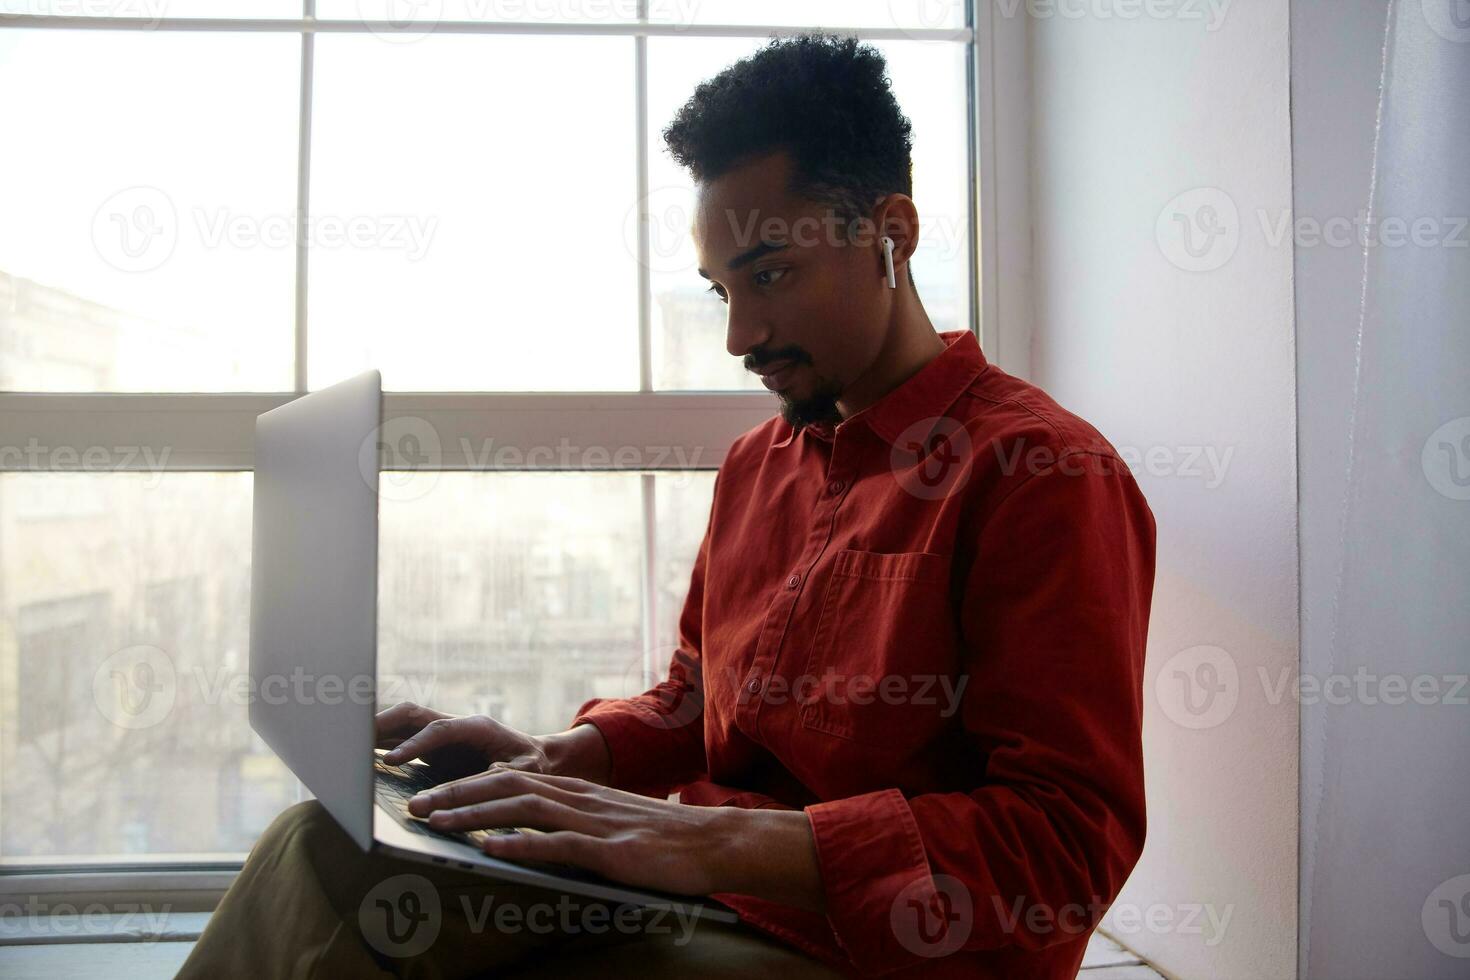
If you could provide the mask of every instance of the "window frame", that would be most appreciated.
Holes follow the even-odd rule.
[[[716,469],[736,437],[772,415],[771,397],[765,392],[654,391],[649,214],[640,213],[638,311],[640,390],[631,392],[385,392],[384,418],[418,417],[435,426],[445,449],[437,467],[449,470],[487,468],[455,448],[467,444],[521,447],[556,446],[563,438],[584,446],[668,447],[693,469]],[[255,416],[307,393],[309,250],[300,220],[295,251],[294,390],[286,392],[115,393],[0,392],[0,447],[136,447],[133,456],[104,453],[103,471],[250,471]],[[970,324],[994,362],[1002,356],[1000,266],[997,232],[996,126],[1012,129],[1015,110],[999,105],[1008,82],[995,76],[996,35],[1013,33],[988,0],[965,0],[965,27],[951,29],[833,28],[833,32],[866,40],[923,40],[966,45]],[[227,886],[240,862],[166,857],[67,864],[7,860],[0,856],[0,901],[21,897],[51,901],[90,895],[119,895],[186,908],[210,907]],[[296,213],[308,215],[315,36],[324,33],[365,33],[392,29],[384,22],[315,19],[315,0],[304,0],[300,19],[162,18],[13,15],[0,17],[0,29],[289,33],[301,37]],[[447,34],[558,34],[632,37],[635,57],[636,199],[645,203],[649,180],[648,37],[766,37],[799,35],[810,26],[661,24],[648,21],[648,0],[640,0],[636,23],[439,22],[432,31]],[[646,454],[630,464],[613,456],[603,464],[544,462],[488,469],[604,469],[642,473],[645,646],[651,645],[658,614],[653,578],[655,470],[667,470]],[[98,470],[78,451],[73,462],[28,458],[0,453],[0,472]],[[1015,327],[1015,356],[1023,356],[1024,335]],[[646,666],[652,664],[655,650],[645,649]]]

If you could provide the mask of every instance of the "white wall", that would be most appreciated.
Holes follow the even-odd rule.
[[[1036,5],[1030,20],[1033,275],[1036,292],[1030,375],[1062,403],[1093,422],[1120,450],[1139,454],[1139,478],[1159,523],[1158,566],[1148,657],[1145,732],[1150,832],[1144,856],[1103,927],[1169,972],[1189,979],[1294,977],[1297,951],[1298,713],[1289,688],[1298,666],[1295,397],[1291,242],[1271,235],[1291,206],[1287,0],[1238,0],[1232,3]],[[1097,15],[1114,7],[1144,12],[1130,19]]]

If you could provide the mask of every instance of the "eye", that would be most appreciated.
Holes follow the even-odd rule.
[[[705,291],[707,292],[716,294],[720,298],[722,302],[726,301],[725,296],[718,285],[712,285]]]
[[[771,285],[776,280],[770,280],[762,281],[761,276],[774,276],[778,278],[786,273],[786,269],[777,268],[762,270],[754,274],[759,285]]]

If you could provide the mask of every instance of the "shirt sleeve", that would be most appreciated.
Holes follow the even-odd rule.
[[[1073,939],[1095,927],[1137,863],[1145,838],[1145,801],[1141,734],[1143,667],[1155,561],[1155,521],[1133,477],[1115,454],[1082,451],[1062,455],[1052,467],[1023,477],[983,522],[962,596],[959,621],[968,681],[959,708],[976,779],[971,791],[913,795],[890,789],[808,806],[831,926],[852,960],[877,975],[956,950],[1037,949]]]
[[[591,698],[580,707],[570,724],[594,724],[608,743],[611,760],[610,786],[658,797],[667,797],[676,787],[703,774],[707,767],[703,722],[702,621],[705,576],[714,506],[692,570],[690,587],[678,622],[678,647],[673,653],[665,679],[643,694],[627,698]]]

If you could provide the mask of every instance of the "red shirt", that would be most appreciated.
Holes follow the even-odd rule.
[[[1094,927],[1131,872],[1145,842],[1145,800],[1141,737],[1144,654],[1155,562],[1154,517],[1127,467],[1103,436],[1038,388],[987,363],[972,332],[942,333],[947,350],[877,402],[839,424],[796,431],[778,416],[737,438],[717,476],[707,531],[699,549],[667,679],[637,698],[588,700],[572,723],[595,723],[611,748],[612,785],[662,797],[677,787],[685,804],[804,809],[811,822],[827,905],[825,916],[744,895],[716,894],[748,922],[849,973],[1072,979]]]

